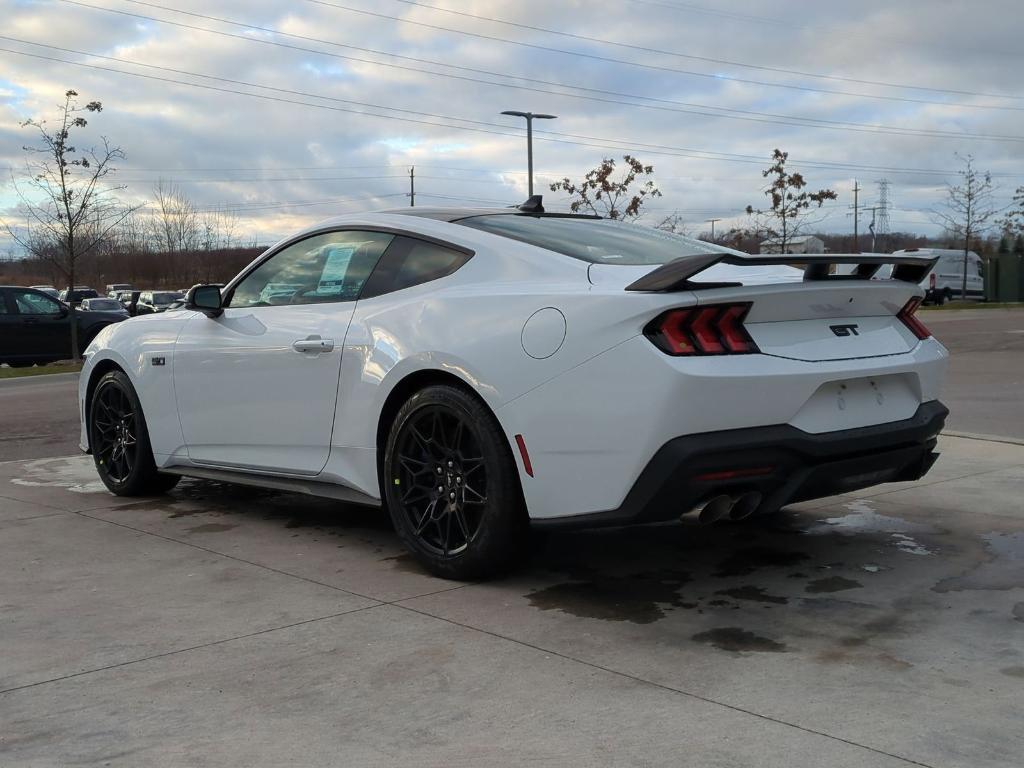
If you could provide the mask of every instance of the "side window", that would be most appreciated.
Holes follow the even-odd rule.
[[[369,298],[425,283],[450,275],[466,263],[473,254],[437,244],[408,237],[397,237],[366,284],[361,298]]]
[[[32,315],[55,315],[60,313],[60,305],[48,296],[30,291],[19,291],[13,290],[11,293],[19,314]]]
[[[244,278],[234,289],[227,305],[234,308],[353,301],[359,297],[361,290],[394,236],[389,234],[360,231],[340,231],[315,235],[288,246],[271,257]]]

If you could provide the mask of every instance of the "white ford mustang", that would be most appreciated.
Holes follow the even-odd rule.
[[[109,326],[90,345],[80,382],[81,447],[93,454],[100,477],[115,495],[149,494],[170,489],[182,475],[295,491],[386,507],[402,540],[427,568],[441,576],[476,579],[507,567],[521,548],[528,525],[601,525],[668,520],[695,509],[704,521],[774,512],[789,503],[888,482],[918,479],[930,468],[947,409],[937,400],[948,354],[914,315],[931,258],[918,256],[752,256],[645,227],[589,217],[545,213],[537,197],[516,209],[411,209],[331,219],[274,245],[223,288],[196,285],[182,308]],[[887,279],[872,279],[884,260],[895,261]]]

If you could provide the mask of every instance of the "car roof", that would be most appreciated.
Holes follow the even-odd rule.
[[[538,218],[563,218],[598,219],[602,217],[592,215],[555,212],[525,212],[516,207],[494,208],[446,207],[410,207],[408,208],[390,209],[379,211],[380,214],[410,216],[433,219],[446,222],[453,222],[478,216],[503,215],[530,216]]]

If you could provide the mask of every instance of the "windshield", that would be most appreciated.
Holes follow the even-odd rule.
[[[456,223],[544,248],[595,264],[635,265],[660,265],[683,256],[732,251],[714,244],[640,225],[604,219],[544,217],[498,214],[492,214],[462,219]]]
[[[153,304],[170,304],[183,298],[182,294],[178,293],[153,293]]]

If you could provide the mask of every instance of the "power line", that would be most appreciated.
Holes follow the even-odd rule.
[[[964,104],[876,94],[869,94],[818,88],[809,86],[761,81],[720,74],[712,74],[614,58],[600,55],[568,50],[452,28],[348,6],[326,0],[304,0],[310,3],[354,13],[440,31],[554,53],[646,69],[712,79],[717,81],[726,80],[764,87],[769,87],[870,99],[927,104],[948,107],[1024,111],[1024,107]],[[154,7],[162,7],[142,0],[123,0],[133,4]],[[68,3],[72,0],[61,0]]]
[[[862,79],[769,66],[683,53],[600,38],[517,22],[445,8],[414,0],[394,0],[406,5],[428,9],[439,12],[567,38],[592,43],[710,63],[771,72],[844,82],[893,88],[916,90],[957,95],[1022,100],[1024,96],[978,92]],[[312,3],[332,5],[321,0],[305,0]]]
[[[140,4],[179,14],[290,38],[396,58],[402,60],[495,77],[510,78],[552,87],[576,90],[582,93],[569,93],[504,82],[498,82],[444,72],[426,72],[421,68],[373,60],[244,35],[235,34],[132,12],[96,6],[77,0],[58,0],[68,4],[231,38],[345,60],[468,82],[589,101],[696,115],[779,125],[895,135],[923,136],[961,140],[1024,141],[1023,136],[991,135],[933,129],[926,129],[799,116],[715,106],[588,87],[508,74],[413,57],[287,32],[206,14],[149,3]],[[1024,111],[1024,107],[998,107],[1003,109]],[[4,38],[35,45],[44,45],[14,38]],[[631,99],[649,103],[637,103],[619,99]],[[83,54],[112,59],[98,54]]]
[[[244,96],[275,102],[443,128],[517,138],[521,138],[521,134],[513,132],[507,126],[465,118],[312,95],[314,97],[417,116],[411,117],[375,113],[356,109],[291,99],[128,71],[1,47],[2,52],[75,66],[215,92]],[[693,149],[568,133],[537,130],[537,140],[629,152],[641,148],[649,154],[714,161],[762,164],[766,160],[758,156]],[[793,161],[807,167],[835,170],[863,170],[881,173],[948,176],[951,172],[946,170],[874,166],[826,161],[798,160]],[[233,82],[229,79],[181,70],[174,70],[182,74],[222,81]],[[251,86],[283,93],[305,95],[293,90],[255,84]],[[439,120],[452,120],[471,125],[461,125],[422,118],[435,118]],[[1015,176],[1018,174],[992,174],[992,176]],[[161,69],[154,65],[139,65]]]
[[[672,3],[665,0],[628,0],[637,4],[664,8],[678,11],[707,14],[719,17],[750,22],[758,24],[770,24],[782,26],[789,28],[808,28],[805,26],[791,23],[782,19],[732,12],[684,3]]]

